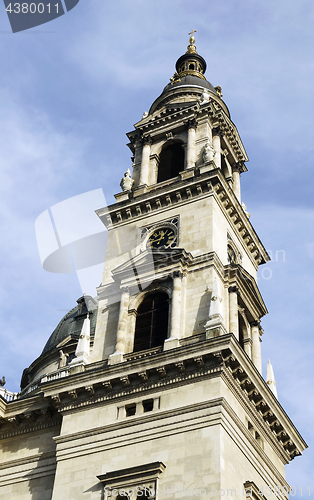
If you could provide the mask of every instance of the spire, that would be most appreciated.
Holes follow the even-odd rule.
[[[271,364],[270,360],[268,360],[266,382],[273,393],[278,400],[278,398],[276,386],[276,382],[275,380],[273,368]]]

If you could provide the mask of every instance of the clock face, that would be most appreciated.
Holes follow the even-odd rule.
[[[236,263],[236,256],[234,251],[229,245],[228,247],[228,262],[233,265],[237,264]]]
[[[155,249],[159,248],[166,249],[175,246],[176,239],[175,236],[175,231],[171,228],[158,228],[150,235],[149,240],[151,247],[151,248]]]

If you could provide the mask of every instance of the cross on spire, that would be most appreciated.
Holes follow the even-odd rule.
[[[188,34],[192,36],[194,35],[192,34],[198,31],[196,30],[191,30],[190,34],[189,32]]]

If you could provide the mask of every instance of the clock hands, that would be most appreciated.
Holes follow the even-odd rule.
[[[150,237],[149,240],[151,244],[154,248],[169,248],[173,241],[175,236],[173,231],[170,227],[165,229],[159,229],[154,232]]]

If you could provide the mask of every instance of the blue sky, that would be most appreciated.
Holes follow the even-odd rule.
[[[41,268],[35,236],[35,219],[47,208],[66,199],[93,189],[103,188],[108,203],[113,203],[122,175],[131,164],[125,133],[131,130],[173,75],[175,60],[185,52],[190,29],[197,29],[196,42],[198,51],[207,61],[206,77],[214,86],[221,85],[226,102],[248,153],[248,173],[242,174],[242,197],[252,215],[251,222],[273,258],[272,262],[261,268],[259,285],[269,311],[262,324],[265,331],[262,344],[264,374],[268,358],[272,361],[277,382],[279,400],[309,445],[313,444],[313,333],[312,316],[314,260],[313,151],[314,6],[312,1],[296,0],[189,1],[181,0],[118,0],[109,3],[104,0],[81,0],[72,11],[52,22],[26,32],[12,34],[4,9],[0,19],[0,190],[1,272],[0,299],[1,376],[6,375],[8,390],[18,390],[21,373],[40,353],[47,339],[63,315],[74,306],[81,291],[76,275],[51,274]],[[306,488],[313,485],[314,454],[311,448],[287,467],[287,480],[297,488],[303,487],[303,497],[308,495]]]

